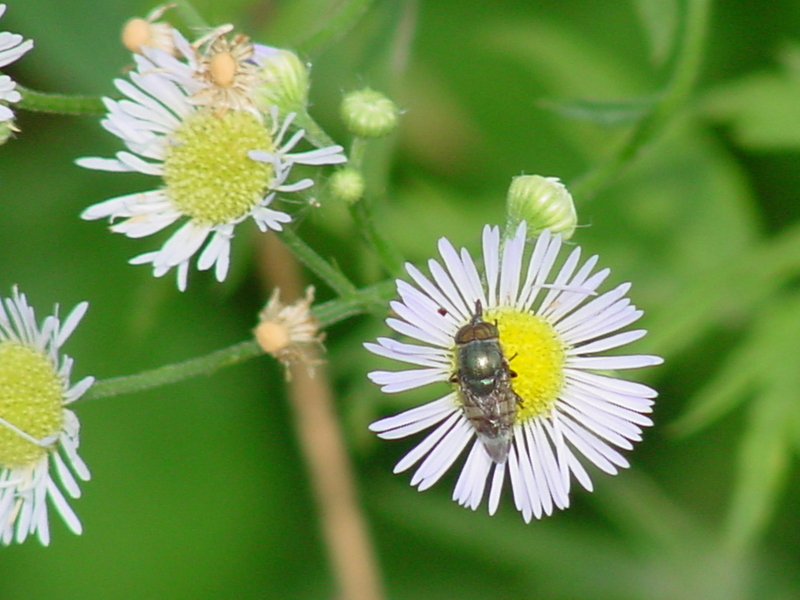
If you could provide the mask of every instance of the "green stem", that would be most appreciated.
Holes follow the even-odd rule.
[[[193,5],[187,0],[175,0],[176,9],[185,25],[189,28],[195,30],[194,34],[200,32],[210,29],[210,27]]]
[[[350,206],[350,213],[360,233],[368,244],[374,249],[382,265],[388,274],[397,277],[402,275],[404,260],[401,254],[392,243],[381,235],[376,225],[372,210],[371,204],[366,196]]]
[[[89,400],[146,390],[177,382],[200,375],[209,375],[222,368],[261,354],[262,350],[254,340],[248,340],[227,348],[213,352],[205,356],[170,365],[163,366],[152,370],[133,375],[112,378],[96,382],[81,399]]]
[[[707,34],[711,0],[689,0],[685,13],[684,33],[671,78],[665,89],[649,113],[641,119],[614,153],[602,163],[569,186],[571,193],[577,198],[588,201],[601,189],[613,181],[626,166],[634,161],[641,150],[661,133],[674,116],[686,103],[697,79],[701,63]]]
[[[346,297],[355,293],[356,289],[346,276],[319,255],[290,229],[285,229],[277,234],[295,256],[301,262],[321,279],[340,296]]]
[[[112,378],[96,382],[81,399],[90,400],[147,390],[202,375],[210,375],[224,367],[232,365],[262,354],[262,350],[254,340],[247,340],[224,349],[218,350],[207,355],[132,375]],[[385,311],[388,298],[394,293],[394,284],[391,280],[349,293],[347,297],[326,302],[313,308],[312,313],[322,329],[351,316],[367,312]]]
[[[74,115],[102,115],[106,113],[106,109],[101,99],[93,96],[78,96],[44,93],[26,88],[18,84],[15,89],[22,94],[22,99],[14,107],[34,112],[39,112]]]
[[[370,7],[374,0],[345,0],[336,13],[325,18],[325,25],[299,43],[298,47],[302,54],[313,56],[319,53],[328,45],[345,36],[360,20]]]
[[[402,255],[390,241],[381,234],[376,225],[372,210],[372,198],[368,192],[364,197],[350,205],[350,213],[359,231],[366,243],[374,249],[383,267],[391,275],[399,277],[402,273],[404,260]],[[364,161],[368,140],[357,136],[352,141],[349,157],[349,166],[361,172],[363,171]]]
[[[359,136],[354,136],[348,157],[348,165],[353,168],[359,171],[363,171],[363,166],[368,140]]]
[[[298,111],[293,123],[293,127],[306,130],[304,138],[310,142],[314,147],[321,148],[336,145],[336,143],[308,113],[305,109]]]

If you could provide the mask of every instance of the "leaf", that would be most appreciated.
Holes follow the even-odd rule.
[[[732,135],[741,146],[755,150],[779,150],[800,148],[800,69],[797,65],[800,48],[793,44],[783,51],[781,68],[749,74],[709,93],[702,104],[705,114],[712,119],[730,127]]]
[[[787,429],[787,420],[798,407],[796,402],[789,401],[792,395],[796,395],[796,387],[792,390],[782,389],[786,386],[776,386],[752,403],[746,431],[740,447],[736,484],[726,526],[727,542],[733,550],[740,550],[752,545],[767,527],[779,501],[779,496],[788,471],[791,446]]]

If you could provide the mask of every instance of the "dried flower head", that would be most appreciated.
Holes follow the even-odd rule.
[[[157,21],[164,13],[176,5],[172,3],[156,7],[144,18],[133,18],[126,22],[122,30],[121,37],[123,45],[133,53],[142,53],[142,47],[157,48],[176,56],[177,52],[173,36],[173,27],[170,23]]]
[[[258,68],[253,59],[254,48],[248,37],[242,34],[236,34],[230,41],[226,36],[232,29],[232,25],[225,25],[216,29],[193,44],[198,53],[198,67],[197,76],[204,84],[201,90],[194,95],[191,101],[199,106],[209,106],[219,111],[231,109],[256,111],[253,100],[253,87],[259,83]]]
[[[276,288],[266,306],[259,314],[259,323],[254,332],[257,341],[263,350],[276,358],[286,367],[287,380],[290,376],[289,366],[299,363],[305,365],[310,375],[314,375],[314,368],[323,362],[319,357],[320,352],[324,351],[323,340],[325,335],[319,333],[319,324],[309,311],[314,298],[314,286],[309,286],[306,290],[305,296],[290,304],[283,304],[280,300],[280,289]]]

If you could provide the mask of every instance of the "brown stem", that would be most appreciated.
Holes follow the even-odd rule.
[[[299,363],[291,366],[291,379],[289,383],[289,398],[292,405],[298,437],[303,451],[316,502],[319,509],[321,524],[330,561],[336,577],[342,600],[381,600],[384,596],[373,549],[365,521],[358,502],[351,465],[336,416],[325,365],[316,367],[312,378],[305,365]],[[299,297],[303,287],[298,264],[278,238],[270,233],[260,248],[259,262],[264,277],[271,285],[280,287],[282,300],[288,303]]]

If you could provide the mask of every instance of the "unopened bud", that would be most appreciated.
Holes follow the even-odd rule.
[[[277,106],[279,111],[283,115],[291,112],[304,113],[308,102],[309,80],[309,73],[307,67],[296,54],[290,51],[257,44],[254,44],[254,54],[253,58],[259,67],[258,74],[261,80],[254,92],[255,100],[258,107],[264,113],[269,114],[272,106]]]
[[[572,197],[558,178],[535,175],[523,175],[513,178],[507,197],[507,222],[506,231],[515,231],[518,224],[523,220],[527,222],[530,234],[535,234],[545,229],[549,229],[554,233],[560,233],[563,239],[570,239],[577,225],[577,217]]]
[[[351,204],[356,202],[363,197],[365,186],[363,175],[358,170],[351,168],[344,168],[335,172],[329,181],[329,188],[332,196]]]
[[[341,108],[342,117],[350,132],[357,136],[367,138],[378,138],[387,135],[396,128],[399,112],[395,103],[381,93],[368,88],[349,93],[344,97]]]

